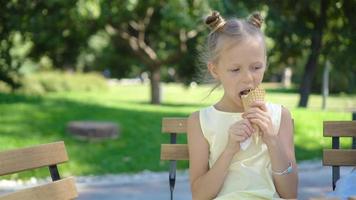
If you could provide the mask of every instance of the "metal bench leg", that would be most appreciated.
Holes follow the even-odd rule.
[[[175,185],[176,177],[176,165],[177,161],[175,160],[171,160],[170,163],[169,179],[170,191],[170,199],[173,200],[173,193]],[[171,133],[170,136],[170,143],[172,144],[176,144],[177,142],[177,134],[175,133]]]
[[[57,166],[58,165],[51,165],[50,167],[49,165],[49,170],[51,175],[52,181],[56,181],[61,179],[60,178],[59,172]]]
[[[337,180],[340,178],[340,167],[338,166],[333,166],[332,169],[332,182],[333,190],[335,190]],[[339,149],[340,147],[340,142],[339,137],[332,137],[332,149]]]
[[[170,193],[170,199],[173,200],[173,193],[175,185],[176,177],[176,161],[170,161],[170,168],[169,177]]]

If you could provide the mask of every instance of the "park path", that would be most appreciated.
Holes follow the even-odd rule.
[[[115,175],[76,177],[78,190],[80,195],[78,200],[144,200],[169,200],[168,173],[166,172],[153,172],[146,171],[136,174],[125,174]],[[331,191],[331,168],[322,166],[321,161],[308,161],[299,163],[299,184],[298,199],[302,200],[321,195]],[[191,200],[191,196],[189,186],[189,180],[187,171],[177,172],[177,180],[175,190],[175,200]],[[8,192],[12,190],[30,186],[34,184],[39,184],[35,180],[28,184],[0,181],[0,193]],[[350,167],[342,167],[341,176],[349,173],[353,169]]]

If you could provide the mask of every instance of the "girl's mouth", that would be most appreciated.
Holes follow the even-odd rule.
[[[248,89],[244,90],[239,93],[240,97],[243,96],[247,95],[251,90],[252,89]]]

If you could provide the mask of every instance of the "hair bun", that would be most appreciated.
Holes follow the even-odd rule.
[[[212,31],[213,32],[217,30],[222,27],[225,23],[225,21],[221,16],[219,12],[215,11],[213,11],[211,15],[206,18],[205,22],[209,27]]]
[[[256,12],[254,13],[249,17],[248,22],[258,28],[261,28],[262,24],[264,20],[260,13]]]

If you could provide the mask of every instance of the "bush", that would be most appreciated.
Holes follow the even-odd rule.
[[[11,92],[11,87],[6,83],[0,80],[0,92],[4,93],[8,93]]]
[[[46,93],[55,92],[67,92],[72,91],[76,92],[83,91],[92,91],[107,90],[108,86],[105,78],[98,74],[92,73],[85,74],[79,73],[50,72],[43,72],[34,74],[24,77],[21,81],[22,85],[18,92],[23,94],[34,95],[42,95]]]

